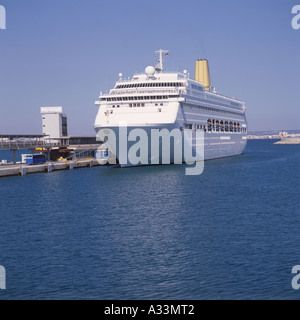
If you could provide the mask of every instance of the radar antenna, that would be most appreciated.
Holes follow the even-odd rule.
[[[162,72],[163,70],[163,53],[164,55],[164,56],[168,56],[169,52],[166,50],[160,49],[160,50],[155,52],[155,56],[158,63],[157,64],[155,67],[155,70],[159,72]]]

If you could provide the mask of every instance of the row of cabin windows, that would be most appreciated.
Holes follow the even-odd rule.
[[[129,107],[145,107],[145,104],[143,103],[132,103],[134,104],[129,104]]]
[[[131,103],[130,102],[129,107],[145,107],[145,103]],[[121,106],[119,105],[114,105],[111,107],[115,108],[119,108]],[[158,105],[163,106],[164,104],[162,103],[158,104],[157,102],[155,105],[156,106],[160,106]]]
[[[190,124],[185,124],[185,128],[188,129],[203,130],[206,132],[228,132],[245,133],[247,132],[246,128],[241,128],[240,124],[239,122],[225,121],[213,120],[209,119],[207,122],[207,125],[203,124],[194,124],[196,125]]]
[[[185,109],[189,109],[193,110],[194,109],[198,109],[202,110],[206,112],[211,112],[220,114],[233,115],[233,116],[240,115],[240,113],[233,112],[222,110],[217,109],[208,107],[200,106],[191,106],[185,105],[184,107]]]
[[[191,88],[196,90],[203,91],[205,90],[200,86],[196,86],[198,85],[191,84]]]
[[[137,84],[133,84],[119,85],[115,88],[118,89],[129,88],[144,87],[181,87],[185,85],[182,83],[135,83]]]
[[[139,100],[159,100],[173,98],[177,98],[180,96],[178,95],[173,95],[169,96],[166,95],[162,96],[135,96],[123,97],[105,98],[100,99],[102,100],[106,100],[110,102],[111,101],[122,101]]]
[[[214,120],[208,119],[207,124],[207,131],[210,132],[214,131],[217,132],[239,132],[246,133],[246,128],[241,128],[241,126],[239,122],[228,121],[218,120],[212,119]]]

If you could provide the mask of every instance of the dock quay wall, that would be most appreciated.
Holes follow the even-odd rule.
[[[10,165],[6,165],[0,166],[0,177],[17,176],[24,176],[28,174],[41,173],[49,173],[54,171],[65,170],[71,170],[81,168],[85,168],[89,167],[100,166],[100,165],[96,159],[85,159],[81,160],[62,162],[49,162],[45,164],[35,165],[26,165],[22,164]]]

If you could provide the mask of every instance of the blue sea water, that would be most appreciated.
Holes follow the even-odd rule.
[[[0,299],[264,299],[300,299],[300,292],[292,288],[292,267],[300,264],[300,188],[300,145],[273,145],[273,140],[249,141],[245,154],[241,156],[205,162],[204,174],[197,176],[185,176],[184,166],[163,166],[116,169],[100,167],[0,179],[0,264],[6,268],[7,289],[0,291]]]

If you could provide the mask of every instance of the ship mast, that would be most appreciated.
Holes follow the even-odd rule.
[[[163,70],[163,53],[166,56],[168,56],[168,51],[166,50],[160,49],[159,51],[155,51],[155,56],[158,62],[156,66],[155,65],[155,70],[159,72],[162,72]],[[159,55],[159,58],[157,58],[157,55]]]

